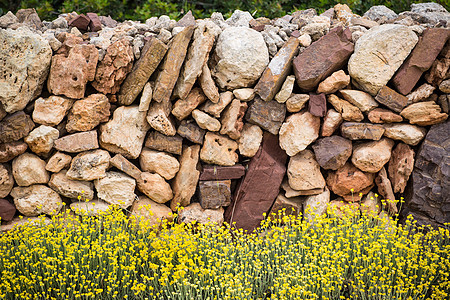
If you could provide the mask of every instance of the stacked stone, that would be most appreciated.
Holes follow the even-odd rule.
[[[66,14],[51,22],[41,22],[33,9],[21,10],[15,15],[10,12],[0,18],[1,61],[0,96],[0,215],[3,224],[17,223],[16,211],[28,217],[57,214],[67,203],[75,213],[83,207],[95,214],[113,204],[157,223],[157,219],[172,219],[171,213],[178,210],[180,222],[229,222],[250,231],[257,227],[266,213],[276,213],[283,209],[294,215],[304,211],[306,219],[324,213],[329,205],[341,211],[348,207],[380,213],[382,206],[374,192],[391,201],[403,194],[413,170],[415,151],[432,125],[444,134],[444,139],[433,133],[423,156],[440,176],[435,178],[423,163],[417,167],[425,187],[448,186],[448,161],[438,164],[435,157],[448,157],[445,140],[447,124],[450,84],[449,13],[437,3],[412,4],[412,10],[398,15],[383,6],[372,7],[363,17],[353,14],[346,5],[338,5],[318,16],[313,8],[276,19],[254,18],[247,12],[237,11],[226,21],[220,13],[214,13],[210,19],[195,20],[190,12],[177,22],[166,16],[150,18],[144,23],[129,21],[118,23],[110,18],[90,13],[86,15]],[[408,208],[418,215],[441,223],[449,218],[448,197],[444,195],[436,214],[436,202],[414,198]],[[433,143],[444,145],[437,154],[430,150]],[[397,213],[397,207],[388,201],[385,210]],[[153,215],[143,209],[150,205]]]

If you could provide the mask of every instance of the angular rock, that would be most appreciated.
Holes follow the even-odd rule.
[[[408,119],[411,124],[416,124],[420,126],[426,126],[441,123],[448,118],[448,114],[444,113],[441,113],[441,107],[433,101],[428,101],[426,102],[420,102],[412,104],[408,106],[400,113],[402,117]]]
[[[50,188],[51,188],[59,194],[70,199],[87,200],[93,200],[94,196],[94,183],[86,181],[72,180],[66,177],[67,170],[62,171],[54,174],[53,173],[48,184]]]
[[[220,134],[227,135],[231,138],[235,140],[239,139],[244,124],[242,120],[243,120],[247,107],[248,107],[246,103],[241,103],[238,99],[234,99],[231,103],[224,111],[222,115],[221,122],[222,126],[221,127]]]
[[[54,148],[60,151],[72,153],[76,153],[99,148],[97,136],[97,130],[92,130],[94,131],[81,132],[65,136],[56,140],[54,143]]]
[[[165,203],[169,201],[173,198],[173,193],[171,188],[169,184],[165,181],[163,177],[158,174],[150,173],[146,172],[142,172],[139,177],[137,181],[137,188],[143,193],[147,196],[154,201],[158,203]]]
[[[355,202],[361,200],[360,193],[364,194],[368,193],[373,186],[373,184],[375,177],[375,173],[366,173],[361,171],[354,166],[348,161],[343,167],[334,172],[329,173],[326,180],[327,184],[331,191],[338,195],[343,197],[345,201]]]
[[[69,167],[70,163],[71,163],[72,157],[69,155],[65,154],[61,152],[57,152],[52,156],[51,156],[47,163],[45,167],[46,170],[50,172],[57,173],[61,171],[63,169]]]
[[[303,204],[304,210],[304,216],[306,220],[313,221],[317,217],[319,217],[327,212],[328,203],[330,202],[330,191],[326,187],[324,191],[321,194],[309,196],[306,198]]]
[[[149,226],[159,226],[165,219],[169,222],[173,221],[172,210],[168,207],[166,205],[155,202],[148,198],[144,196],[139,196],[137,200],[133,202],[130,215],[139,218],[140,220],[147,221]]]
[[[378,107],[378,104],[371,95],[362,91],[356,90],[340,90],[341,95],[343,96],[345,100],[346,100],[357,107],[363,112],[369,112]]]
[[[133,105],[128,107],[122,106],[116,109],[114,112],[113,118],[105,124],[100,126],[100,135],[99,140],[101,147],[111,152],[121,154],[128,158],[133,159],[137,158],[141,152],[145,137],[146,134],[150,127],[146,121],[146,113],[139,111],[138,106]]]
[[[139,157],[140,166],[143,171],[148,172],[157,173],[163,177],[168,180],[172,179],[178,171],[180,166],[178,160],[171,155],[163,152],[160,152],[144,148]]]
[[[380,170],[380,171],[375,179],[375,182],[378,188],[378,192],[382,195],[384,201],[383,201],[386,206],[388,212],[392,215],[393,215],[399,212],[398,211],[395,201],[395,196],[392,189],[391,183],[387,175],[387,173],[384,167]]]
[[[331,136],[341,124],[343,121],[342,115],[334,110],[335,109],[329,109],[324,119],[324,121],[321,130],[321,136],[326,137]]]
[[[233,166],[238,160],[238,156],[236,152],[235,152],[238,148],[238,144],[234,141],[224,136],[209,132],[206,132],[205,139],[202,148],[200,152],[200,159],[205,162],[211,164],[215,164],[225,166]]]
[[[383,86],[379,91],[375,98],[376,101],[386,106],[390,109],[396,112],[400,113],[405,106],[407,105],[408,99],[404,96],[387,87],[388,86]]]
[[[249,88],[240,88],[242,89],[237,89],[233,90],[233,94],[238,100],[247,102],[253,100],[255,96],[255,89]]]
[[[142,94],[139,105],[139,111],[148,111],[152,99],[153,91],[153,87],[154,83],[152,82],[147,82],[144,86],[142,93]]]
[[[193,88],[190,92],[185,98],[177,100],[174,105],[172,110],[172,114],[180,121],[188,117],[195,108],[201,104],[206,101],[206,96],[202,92],[200,88]]]
[[[352,164],[364,172],[375,173],[381,170],[382,167],[390,160],[392,147],[394,146],[394,142],[391,139],[383,138],[378,141],[373,141],[360,144],[353,147]]]
[[[404,120],[403,119],[400,115],[396,114],[389,110],[380,108],[377,108],[369,112],[368,117],[369,121],[373,123],[380,123],[378,124],[387,123],[396,123],[401,122]]]
[[[74,27],[78,28],[79,30],[86,31],[88,30],[88,27],[90,22],[90,18],[83,14],[81,14],[77,16],[70,21],[69,21],[68,25]]]
[[[102,25],[100,19],[96,13],[87,13],[86,16],[90,19],[89,26],[89,27],[92,32],[96,32],[101,30],[102,29]]]
[[[260,77],[269,62],[269,55],[266,44],[262,35],[258,32],[249,28],[235,27],[228,27],[220,35],[216,43],[214,54],[216,63],[212,69],[212,76],[221,89],[234,89],[244,87],[248,87],[254,84]],[[232,47],[229,45],[235,45]]]
[[[137,181],[140,177],[142,172],[132,163],[127,160],[126,158],[119,154],[117,154],[117,155],[110,159],[110,164],[118,169],[124,173],[132,177]]]
[[[341,99],[333,94],[331,94],[327,96],[327,100],[332,104],[336,111],[340,113],[343,119],[347,121],[359,122],[363,120],[364,116],[359,109],[355,106],[349,103],[348,101]]]
[[[210,131],[215,132],[220,130],[221,126],[220,122],[216,119],[210,116],[204,112],[197,109],[196,109],[192,112],[192,116],[200,128]]]
[[[49,153],[52,148],[53,148],[54,142],[58,139],[59,135],[59,131],[51,126],[41,125],[29,133],[30,134],[23,139],[28,145],[31,151],[39,155],[43,155]]]
[[[395,140],[399,140],[409,145],[414,146],[418,144],[425,136],[427,132],[425,128],[414,125],[406,124],[384,124],[384,128],[385,130],[384,135],[389,138]]]
[[[12,172],[10,166],[8,166],[4,164],[0,164],[0,198],[3,198],[7,196],[10,192],[14,185],[14,180]]]
[[[204,209],[217,209],[223,206],[229,206],[231,203],[231,180],[222,180],[220,181],[200,181],[198,189],[198,197],[200,205]]]
[[[217,118],[219,118],[221,113],[225,108],[233,99],[233,93],[229,91],[228,91],[221,93],[219,97],[219,101],[216,103],[209,101],[202,106],[201,110],[202,110],[211,115]]]
[[[12,190],[11,195],[14,199],[15,206],[19,212],[26,216],[37,216],[41,214],[56,215],[60,211],[63,206],[63,201],[62,203],[61,198],[56,192],[49,188],[43,185],[36,184],[28,187],[16,187]]]
[[[430,101],[433,94],[436,88],[430,84],[424,83],[419,87],[415,90],[407,95],[406,97],[408,101],[407,105],[423,101]]]
[[[0,80],[0,103],[3,105],[6,112],[11,113],[24,109],[29,102],[39,96],[42,90],[44,82],[47,78],[52,57],[52,50],[48,42],[38,34],[25,27],[21,27],[16,30],[9,29],[0,31],[0,55],[3,59],[0,62],[0,68],[4,73]]]
[[[431,84],[436,86],[440,84],[443,80],[447,79],[448,71],[450,68],[450,45],[447,44],[441,52],[438,57],[433,63],[429,71],[424,76],[426,81]]]
[[[325,186],[325,180],[322,175],[320,171],[320,167],[316,160],[314,155],[312,151],[308,150],[304,150],[299,153],[291,158],[288,165],[287,174],[290,187],[295,190],[299,191],[303,191],[319,189],[323,189]]]
[[[288,100],[292,93],[295,81],[295,76],[293,75],[289,75],[291,76],[287,76],[286,79],[278,92],[275,97],[275,100],[280,103],[284,103]]]
[[[88,181],[96,179],[103,178],[106,176],[106,171],[109,166],[110,156],[108,152],[104,150],[94,150],[83,152],[79,154],[73,158],[69,169],[66,175],[69,179],[78,180],[83,180]]]
[[[291,37],[277,53],[272,59],[264,71],[255,87],[255,91],[263,100],[267,101],[272,100],[275,95],[281,87],[286,78],[290,71],[292,66],[292,61],[294,57],[298,52],[299,41],[296,37]]]
[[[344,70],[340,70],[333,73],[318,85],[317,93],[323,93],[328,94],[335,93],[335,92],[344,88],[350,84],[350,76],[345,74]]]
[[[369,139],[372,140],[380,140],[383,135],[386,129],[381,125],[366,123],[344,122],[341,126],[341,130],[342,136],[351,140]]]
[[[67,120],[66,128],[68,132],[83,131],[88,131],[93,129],[101,123],[108,121],[110,114],[110,104],[108,99],[105,95],[101,94],[93,94],[81,100],[75,101],[68,115]]]
[[[191,10],[189,10],[175,25],[175,27],[180,27],[195,26],[196,24],[195,19],[193,15]]]
[[[97,193],[98,198],[110,204],[119,205],[123,210],[131,206],[136,196],[134,193],[134,190],[136,185],[136,181],[132,178],[125,174],[118,172],[112,172],[106,172],[105,177],[95,180],[94,182]]]
[[[293,94],[287,99],[286,103],[286,107],[288,112],[292,112],[295,113],[300,111],[304,108],[306,103],[310,98],[311,97],[307,94]]]
[[[259,148],[262,141],[263,136],[263,132],[259,126],[255,125],[248,124],[244,124],[242,132],[238,142],[239,142],[239,153],[244,156],[249,157],[253,157],[257,152]]]
[[[182,139],[179,135],[171,136],[166,136],[162,134],[157,131],[153,131],[149,133],[145,142],[145,147],[156,150],[160,151],[167,152],[178,155],[182,154]]]
[[[286,163],[287,157],[284,151],[280,148],[277,136],[265,132],[262,144],[256,155],[253,157],[248,165],[248,169],[233,197],[232,203],[225,211],[225,219],[229,224],[233,224],[237,228],[241,228],[250,232],[259,226],[261,222],[264,218],[263,214],[268,212],[275,200],[279,192],[282,181],[286,171]]]
[[[215,166],[204,164],[200,175],[199,180],[204,181],[209,181],[213,180],[214,181],[221,180],[238,179],[245,175],[245,167],[239,164],[235,164],[234,166]]]
[[[399,143],[393,150],[389,163],[388,167],[389,177],[392,184],[393,190],[396,193],[403,193],[413,169],[414,165],[414,157],[415,153],[409,146],[403,143]]]
[[[224,221],[223,212],[224,212],[223,208],[215,209],[216,210],[210,209],[203,209],[199,203],[192,203],[179,212],[179,223],[189,223],[212,224],[216,224],[221,227]]]
[[[14,205],[7,200],[3,199],[0,199],[0,217],[1,221],[5,221],[7,222],[12,220],[13,219],[16,212],[16,209]]]
[[[250,106],[247,112],[246,116],[246,120],[251,123],[259,126],[263,129],[268,131],[273,134],[277,135],[282,125],[285,118],[286,112],[286,106],[273,100],[269,101],[264,101],[259,97],[255,97],[254,102]]]
[[[414,49],[410,55],[399,69],[393,78],[392,81],[397,91],[405,95],[411,92],[423,73],[430,68],[443,48],[450,36],[450,31],[446,28],[428,28],[423,33]]]
[[[293,156],[306,148],[306,147],[317,139],[319,135],[320,123],[320,118],[314,116],[308,112],[301,112],[292,115],[288,117],[281,127],[279,134],[279,143],[281,148],[286,151],[289,156]]]
[[[333,136],[322,138],[316,141],[312,147],[318,164],[323,168],[326,169],[336,170],[344,166],[344,165],[350,157],[352,153],[352,145],[351,141],[336,135]]]
[[[89,202],[82,201],[74,202],[70,204],[70,208],[73,213],[80,216],[100,216],[107,213],[107,212],[111,210],[109,204],[103,201],[97,200],[93,200],[95,201],[87,201]]]
[[[12,142],[8,143],[0,143],[0,163],[2,163],[7,162],[24,153],[26,150],[28,146],[26,143],[22,142]]]
[[[10,11],[8,11],[8,12],[0,17],[0,26],[1,28],[5,28],[9,27],[9,26],[19,22],[18,18]]]
[[[144,86],[158,66],[166,53],[168,47],[162,42],[155,38],[153,38],[146,42],[141,52],[141,55],[138,61],[134,64],[133,68],[121,86],[118,98],[118,103],[122,105],[130,105],[142,90]]]
[[[153,99],[157,102],[165,102],[169,100],[180,73],[181,68],[186,56],[188,46],[194,31],[194,26],[188,26],[175,36],[170,43],[166,56],[162,64],[161,70],[159,73],[155,82],[155,89],[153,95]]]
[[[171,109],[172,111],[172,106],[171,102],[167,100],[159,103],[154,101],[151,104],[147,113],[147,121],[150,126],[154,129],[158,131],[167,136],[173,136],[176,134],[176,130],[175,123],[170,115]]]
[[[99,92],[105,94],[116,94],[120,89],[121,84],[125,79],[128,73],[132,70],[134,57],[130,42],[126,38],[122,38],[111,44],[106,50],[106,54],[103,59],[99,62],[95,76],[95,79],[91,85]]]
[[[203,66],[201,75],[199,77],[199,81],[201,88],[203,92],[209,100],[213,103],[218,103],[220,97],[218,89],[215,84],[214,80],[212,78],[211,72],[207,64],[204,64]]]
[[[355,43],[355,52],[350,58],[348,64],[349,75],[355,80],[360,88],[373,96],[375,96],[382,87],[386,85],[410,53],[418,41],[417,35],[407,26],[394,24],[386,24],[371,28]],[[398,43],[399,39],[403,42]]]
[[[316,94],[310,93],[309,97],[308,110],[313,116],[320,117],[324,117],[327,111],[327,100],[325,94]]]
[[[53,56],[49,76],[47,82],[47,87],[50,93],[57,95],[64,95],[73,99],[80,99],[84,97],[86,85],[89,81],[93,81],[95,77],[95,73],[99,55],[98,56],[98,51],[94,45],[86,45],[76,44],[67,54],[58,54]]]
[[[293,64],[294,73],[296,77],[298,86],[303,90],[307,91],[311,91],[315,90],[318,84],[333,73],[343,67],[352,53],[354,48],[351,37],[351,33],[349,29],[344,29],[339,26],[330,31],[327,35],[323,36],[320,40],[314,43],[306,49],[294,59]]]
[[[189,205],[191,201],[191,199],[195,192],[199,178],[200,173],[197,169],[197,166],[199,158],[200,146],[198,145],[188,147],[184,147],[182,155],[180,159],[180,169],[172,182],[172,187],[174,195],[170,206],[173,211],[177,210],[178,207],[185,207]]]
[[[181,137],[185,138],[194,143],[199,144],[203,144],[203,142],[206,131],[197,126],[194,121],[189,121],[183,120],[177,130],[177,132]]]
[[[12,166],[12,170],[14,178],[16,182],[19,186],[29,186],[35,184],[46,184],[49,180],[49,175],[45,168],[46,163],[36,155],[29,153],[25,153],[13,159]]]
[[[377,6],[372,6],[363,16],[368,18],[368,19],[382,23],[386,22],[387,21],[396,19],[398,16],[394,11],[390,9],[383,5],[375,5]]]
[[[55,96],[51,96],[45,99],[43,98],[38,98],[34,103],[34,108],[32,116],[34,122],[40,124],[50,126],[55,126],[61,123],[61,122],[73,104],[73,100],[63,97]]]
[[[279,193],[268,215],[272,219],[276,219],[283,222],[282,217],[285,216],[299,216],[302,212],[302,204],[303,200],[298,197],[292,198],[288,198]]]
[[[0,123],[0,133],[1,131],[0,139],[0,143],[7,143],[17,141],[24,137],[28,135],[30,131],[34,128],[35,125],[29,116],[22,111],[10,115],[3,119]]]

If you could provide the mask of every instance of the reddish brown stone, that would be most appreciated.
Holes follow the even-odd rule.
[[[398,210],[394,201],[395,200],[395,196],[393,192],[391,183],[388,177],[384,166],[379,172],[376,178],[375,179],[376,184],[378,188],[378,191],[385,201],[385,204],[389,213],[392,215],[397,214]]]
[[[102,29],[101,22],[97,14],[95,13],[88,13],[86,14],[89,19],[90,19],[89,26],[89,27],[92,32],[96,32],[101,30]]]
[[[300,88],[306,91],[311,91],[315,89],[319,83],[336,71],[343,67],[353,52],[354,46],[351,36],[351,32],[348,28],[344,30],[343,27],[340,26],[333,29],[327,34],[307,48],[293,60],[293,67],[297,82]]]
[[[19,142],[15,141],[15,142],[4,143],[0,143],[0,163],[7,162],[20,155],[24,153],[28,147],[28,145],[27,144],[23,142]]]
[[[263,101],[258,95],[252,104],[249,108],[246,115],[246,120],[251,123],[259,126],[263,129],[268,131],[273,134],[278,134],[281,126],[285,118],[286,112],[286,105],[283,103],[279,103],[274,100],[268,101]]]
[[[13,218],[16,212],[16,209],[14,205],[7,200],[3,199],[0,199],[0,217],[1,221],[11,221]]]
[[[72,107],[67,117],[67,121],[66,128],[68,132],[81,131],[88,131],[93,129],[101,123],[108,121],[110,114],[110,104],[107,97],[102,94],[90,94],[87,98],[76,101]]]
[[[381,123],[379,124],[386,123],[393,123],[402,122],[403,120],[402,116],[396,114],[389,110],[380,108],[373,109],[375,110],[370,111],[368,115],[368,119],[373,123]]]
[[[111,18],[111,16],[100,16],[99,18],[102,24],[107,27],[113,28],[117,26],[118,22]]]
[[[383,86],[379,91],[375,98],[376,101],[386,106],[392,110],[396,112],[401,112],[406,105],[407,105],[408,99],[404,96],[398,93],[386,86]]]
[[[149,134],[145,142],[145,147],[155,150],[172,153],[177,155],[181,155],[182,151],[182,143],[183,139],[180,135],[171,136],[167,136],[156,131],[149,132]]]
[[[196,24],[195,19],[190,9],[175,25],[175,27],[180,27],[195,26]]]
[[[229,206],[231,202],[231,180],[221,180],[219,181],[200,181],[198,185],[198,196],[200,204],[203,209],[217,209],[223,206]]]
[[[278,137],[265,132],[262,144],[256,155],[253,157],[248,165],[248,171],[239,186],[233,198],[233,202],[227,209],[225,213],[225,220],[237,228],[242,228],[243,230],[252,231],[260,225],[260,223],[264,218],[263,214],[268,212],[278,195],[283,178],[286,172],[286,166],[287,155],[280,147],[278,141]]]
[[[110,164],[118,169],[123,172],[137,180],[141,177],[141,176],[142,171],[120,154],[118,154],[112,158],[110,160]]]
[[[6,143],[16,141],[28,135],[30,131],[34,128],[35,125],[32,120],[30,116],[26,114],[22,111],[19,111],[3,119],[0,123],[0,143]]]
[[[203,181],[214,180],[219,180],[238,179],[245,175],[245,166],[237,164],[233,166],[219,166],[207,165],[203,165],[203,169],[200,175],[199,180]]]
[[[185,138],[194,143],[199,144],[203,144],[204,137],[206,132],[204,129],[202,129],[196,125],[195,121],[189,120],[190,121],[183,120],[177,130],[177,132],[181,137]]]
[[[399,143],[393,150],[389,163],[388,170],[390,179],[395,193],[403,193],[407,184],[409,178],[413,170],[414,164],[414,150],[408,145],[403,143]]]
[[[78,28],[79,30],[86,31],[88,30],[88,27],[91,21],[91,19],[85,15],[83,14],[81,14],[79,15],[70,21],[68,25],[71,26]]]
[[[97,131],[93,130],[93,131],[82,132],[64,136],[64,137],[57,139],[54,143],[54,148],[59,151],[72,153],[76,153],[85,151],[99,148],[98,140],[97,135]]]
[[[324,117],[327,111],[327,102],[326,97],[324,93],[318,94],[310,93],[310,98],[308,106],[308,109],[311,114],[318,117]]]
[[[438,59],[435,60],[430,70],[425,74],[425,78],[427,82],[435,86],[440,85],[443,80],[449,78],[450,60],[450,43],[448,43],[439,55]]]
[[[446,28],[431,28],[425,30],[419,40],[419,41],[409,56],[397,72],[393,78],[392,81],[397,91],[404,95],[409,94],[413,89],[423,73],[429,69],[439,54],[450,37],[450,30]]]

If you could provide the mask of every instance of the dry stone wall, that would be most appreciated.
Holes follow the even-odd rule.
[[[307,219],[331,206],[343,211],[345,207],[395,214],[401,206],[388,202],[382,205],[380,199],[397,199],[406,194],[402,215],[411,214],[423,223],[442,224],[450,221],[449,174],[449,126],[448,115],[450,94],[450,13],[437,3],[412,4],[411,10],[398,15],[384,6],[374,6],[362,16],[352,13],[347,6],[339,4],[320,15],[313,9],[298,11],[278,19],[254,18],[247,12],[237,11],[226,21],[219,12],[207,19],[196,21],[190,12],[177,22],[165,16],[150,18],[143,23],[131,21],[119,23],[108,17],[73,13],[62,15],[52,22],[41,21],[33,9],[20,10],[16,15],[10,12],[0,17],[0,196],[1,230],[6,230],[19,221],[18,216],[53,215],[65,209],[78,214],[80,207],[90,208],[93,214],[106,209],[107,204],[116,204],[130,213],[152,219],[171,218],[170,213],[181,207],[179,222],[228,221],[249,232],[258,226],[265,213],[287,209],[288,213],[304,212]],[[139,209],[151,205],[152,215]],[[92,202],[80,205],[86,198]]]

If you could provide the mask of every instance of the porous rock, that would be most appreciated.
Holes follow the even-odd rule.
[[[12,166],[12,170],[14,178],[16,182],[19,186],[29,186],[35,184],[46,184],[49,180],[49,175],[45,168],[46,163],[42,159],[35,155],[30,153],[25,153],[13,159]]]
[[[136,196],[134,193],[136,182],[133,178],[129,177],[129,176],[119,172],[106,172],[104,178],[96,179],[94,182],[97,193],[98,198],[110,204],[117,205],[124,209],[125,209],[131,206]]]
[[[11,191],[11,195],[14,199],[15,206],[19,212],[26,216],[37,216],[41,214],[54,215],[58,213],[64,205],[59,194],[54,191],[50,188],[46,186],[38,184],[36,184],[28,187],[16,187]]]

